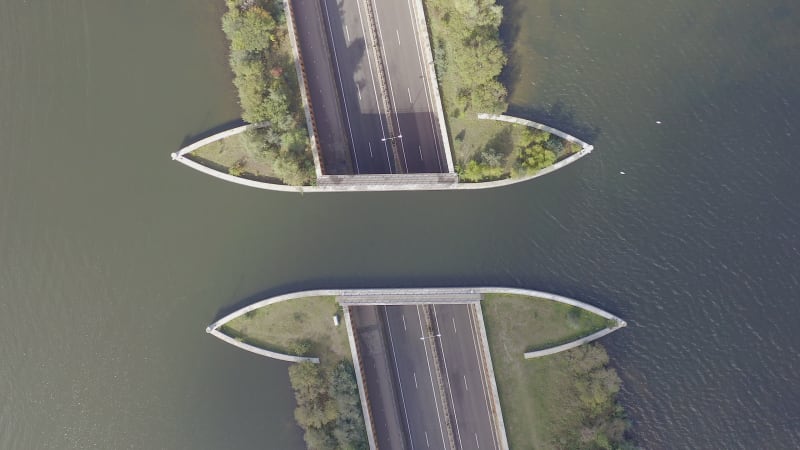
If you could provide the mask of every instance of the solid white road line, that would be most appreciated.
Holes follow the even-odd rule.
[[[393,342],[391,327],[386,309],[386,307],[383,308],[389,335],[390,341],[398,382],[400,390],[404,413],[405,418],[408,431],[410,439],[409,440],[412,444],[412,450],[413,450],[413,438],[410,437],[411,432],[411,428],[409,422],[403,391],[402,382],[400,378],[399,369],[397,364],[395,348]]]
[[[391,77],[391,71],[387,69],[389,64],[388,59],[388,53],[386,52],[384,43],[385,39],[382,33],[382,28],[380,22],[377,5],[375,0],[372,0],[373,10],[375,13],[375,20],[380,38],[380,42],[381,50],[386,67],[386,76],[388,80],[390,94],[392,99],[392,103],[395,108],[394,114],[397,120],[397,130],[398,136],[402,136],[402,131],[398,115],[396,110],[397,104],[393,89],[393,85]],[[407,159],[406,155],[403,140],[399,138],[400,148],[403,154],[403,160],[405,164],[406,174],[408,171]]]
[[[389,172],[392,173],[391,159],[389,153],[389,144],[387,140],[383,123],[383,119],[380,114],[381,110],[377,92],[371,58],[370,59],[368,50],[366,56],[367,56],[373,88],[374,91],[378,116],[381,126],[381,131],[386,153]],[[358,2],[358,10],[362,33],[365,37],[365,41],[367,37],[362,15],[360,2]]]
[[[495,419],[492,415],[488,397],[489,381],[484,373],[483,368],[484,366],[479,353],[478,346],[482,342],[479,336],[477,336],[477,320],[473,321],[473,313],[471,308],[469,311],[469,323],[473,345],[479,366],[479,372],[481,384],[481,389],[483,392],[487,415],[491,424],[495,424]],[[499,438],[496,434],[495,426],[492,426],[492,440],[494,448],[499,448]]]
[[[423,340],[423,344],[425,352],[426,358],[433,395],[435,409],[437,414],[437,418],[441,434],[443,446],[446,448],[447,446],[445,435],[441,420],[439,408],[440,405],[436,404],[436,388],[435,388],[429,359],[427,346]],[[421,314],[419,310],[419,304],[416,308],[418,315],[421,335],[424,336],[424,330],[422,325],[422,321]],[[427,433],[426,438],[427,440]]]
[[[352,132],[349,114],[347,107],[346,97],[344,93],[344,88],[342,83],[342,79],[339,67],[338,58],[336,55],[336,50],[335,43],[333,39],[332,30],[328,9],[327,1],[323,1],[326,17],[328,21],[330,40],[334,55],[334,60],[336,63],[336,67],[341,89],[342,98],[345,104],[345,113],[350,136],[353,147],[353,153],[356,166],[356,172],[360,174],[360,170],[358,162],[358,156],[355,150],[355,143]]]
[[[432,94],[429,90],[433,81],[428,78],[428,74],[424,60],[422,55],[421,48],[418,36],[418,26],[413,11],[415,9],[411,2],[414,0],[408,0],[409,13],[411,14],[411,20],[415,45],[417,51],[419,66],[422,74],[425,87],[426,98],[430,111],[429,115],[434,141],[434,146],[436,150],[438,163],[440,172],[442,168],[441,156],[443,144],[440,143],[439,138],[444,139],[444,136],[439,136],[436,132],[434,114],[435,108]]]
[[[456,423],[456,429],[458,440],[458,447],[463,449],[462,439],[460,433],[460,428],[457,414],[451,387],[449,372],[447,366],[446,358],[443,346],[442,349],[442,356],[444,364],[445,370],[445,377],[447,381],[447,386],[449,394],[455,421]],[[436,329],[440,330],[438,321],[438,317],[435,306],[432,307],[434,314],[434,320],[436,324]],[[440,336],[440,343],[442,338]]]

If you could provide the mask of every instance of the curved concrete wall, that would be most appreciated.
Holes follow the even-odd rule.
[[[259,355],[290,362],[308,362],[319,363],[319,358],[315,357],[304,357],[285,354],[274,352],[241,342],[225,334],[219,330],[223,325],[230,321],[258,308],[280,302],[302,297],[313,296],[321,296],[327,294],[299,295],[301,293],[294,293],[265,299],[233,312],[218,320],[213,323],[206,328],[206,332],[226,342],[239,348]]]
[[[410,302],[414,301],[413,296],[421,296],[428,297],[436,295],[481,294],[505,294],[527,296],[541,298],[581,308],[615,322],[614,326],[565,344],[546,349],[525,353],[525,358],[533,358],[561,352],[595,340],[627,325],[624,320],[608,312],[589,304],[577,300],[551,293],[527,289],[498,287],[474,287],[472,288],[422,288],[400,289],[325,289],[294,292],[264,299],[244,307],[221,318],[207,327],[206,331],[242,349],[266,356],[289,361],[287,358],[306,360],[319,360],[315,358],[307,358],[278,354],[245,344],[221,333],[218,329],[226,323],[251,311],[272,304],[298,298],[317,296],[379,296],[383,295],[400,296],[408,295]],[[226,340],[218,335],[226,336]]]

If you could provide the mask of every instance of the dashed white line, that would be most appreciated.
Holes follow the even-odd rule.
[[[350,42],[351,40],[349,32],[349,29],[346,24],[345,27],[345,28],[347,39],[347,41]]]
[[[418,146],[420,157],[420,159],[424,161],[424,158],[422,153],[421,146]]]
[[[475,437],[477,448],[480,448],[480,446],[477,433],[475,433]]]
[[[400,39],[399,30],[396,29],[396,33],[397,37],[398,45],[401,45]]]
[[[413,103],[412,97],[411,95],[410,88],[407,88],[409,98],[409,102],[412,103]]]
[[[360,90],[360,86],[357,84],[356,83],[357,90],[359,101],[362,99],[361,91]]]
[[[402,317],[403,324],[404,326],[404,330],[406,330],[407,332],[406,321],[404,315],[400,316]]]
[[[418,390],[418,386],[416,374],[414,371],[413,376],[415,384],[415,386]]]
[[[427,432],[425,432],[425,435],[427,447],[430,447],[430,443],[429,441]]]
[[[381,132],[386,152],[388,167],[391,174],[392,172],[391,159],[389,153],[389,146],[388,139],[387,141],[382,117],[380,113],[381,109],[376,86],[372,64],[372,60],[369,56],[369,52],[367,52],[367,57],[371,79],[372,79],[373,91],[375,95],[376,105],[379,121],[381,125]],[[359,18],[361,25],[363,35],[367,37],[360,5],[358,8]],[[391,120],[390,117],[387,116],[387,120]],[[391,113],[388,110],[387,115]]]
[[[399,368],[397,364],[396,353],[394,346],[392,337],[391,328],[386,307],[384,307],[384,316],[386,320],[387,329],[388,329],[393,358],[399,386],[403,408],[407,428],[409,431],[409,435],[411,432],[411,428],[409,422],[403,391],[402,382],[400,378]],[[412,450],[413,448],[413,438],[412,441]]]
[[[452,319],[454,329],[454,333],[458,334],[457,333],[457,331],[455,319],[453,316]]]
[[[468,385],[466,377],[466,375],[463,375],[464,382],[466,390],[469,391]]]
[[[443,346],[441,347],[442,354],[442,360],[444,364],[445,373],[445,377],[447,384],[447,389],[450,395],[450,401],[453,406],[453,413],[456,426],[456,435],[458,442],[459,448],[463,448],[463,441],[460,434],[460,429],[458,417],[453,396],[452,391],[446,357]],[[435,325],[437,330],[440,329],[438,320],[438,316],[437,311],[435,306],[432,306]]]
[[[371,143],[371,141],[368,141],[369,148],[370,154],[371,157],[374,158],[373,151]]]
[[[430,363],[427,346],[423,341],[424,348],[426,357],[426,362],[428,367],[429,375],[431,383],[431,387],[433,394],[433,398],[437,415],[437,419],[440,429],[442,440],[443,446],[446,446],[446,441],[439,410],[439,405],[436,405],[437,402],[436,397],[436,388],[433,381],[433,375]],[[420,326],[420,331],[423,336],[425,332],[422,325],[422,319],[419,305],[415,308],[417,309],[419,322]],[[427,440],[427,432],[426,434],[426,442]]]
[[[343,88],[342,82],[342,78],[337,57],[335,44],[333,38],[332,31],[328,34],[330,35],[330,40],[334,55],[334,59],[336,66],[337,73],[341,88],[342,100],[346,99]],[[348,128],[351,140],[351,142],[354,142],[349,113],[345,104],[345,114],[347,121]],[[327,1],[323,1],[326,16],[329,28],[332,30],[328,9]],[[356,172],[360,173],[357,155],[353,147],[353,157],[356,167]]]

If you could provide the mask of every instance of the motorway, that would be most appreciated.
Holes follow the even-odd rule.
[[[370,405],[380,448],[441,449],[450,448],[445,416],[449,415],[456,446],[460,449],[490,449],[499,448],[489,404],[489,387],[484,375],[472,305],[456,304],[432,306],[433,334],[426,331],[422,305],[360,306],[351,307],[356,337],[359,341]],[[441,350],[439,362],[448,411],[444,409],[436,373],[437,348]]]
[[[329,47],[339,91],[340,104],[353,158],[355,173],[415,173],[447,171],[439,125],[432,101],[431,82],[428,78],[422,49],[418,40],[411,0],[321,0],[323,20],[327,30]],[[380,65],[381,60],[385,65],[386,96],[382,95]],[[374,41],[370,26],[369,9],[374,11],[374,22],[378,39]],[[396,166],[390,139],[396,142],[401,168]],[[390,111],[386,109],[385,96],[389,99]],[[307,65],[307,70],[312,72],[315,68]]]

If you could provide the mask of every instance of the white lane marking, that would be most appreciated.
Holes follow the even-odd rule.
[[[415,386],[418,390],[418,386],[416,374],[414,371],[413,376],[415,384]]]
[[[440,429],[442,440],[443,445],[446,449],[447,446],[445,438],[444,431],[442,424],[439,410],[440,406],[436,400],[436,389],[434,385],[431,367],[430,362],[428,355],[428,351],[427,346],[423,339],[423,344],[425,352],[426,358],[433,395],[434,404],[437,415],[437,419]],[[421,314],[419,309],[419,305],[416,306],[420,327],[420,331],[423,336],[425,332],[422,325],[422,321]],[[426,441],[427,439],[427,433],[426,435]]]
[[[408,418],[406,406],[404,398],[402,383],[400,376],[396,358],[395,347],[394,347],[390,324],[386,307],[384,307],[384,315],[386,319],[386,322],[389,333],[391,347],[399,386],[401,395],[401,399],[403,404],[403,409],[409,435],[411,434],[411,429]],[[413,450],[413,438],[408,440],[412,443],[412,450]]]
[[[332,31],[328,34],[330,35],[330,40],[333,50],[339,82],[341,87],[342,99],[346,98],[344,94],[342,79],[339,67],[338,58],[336,55],[336,49],[332,33]],[[350,121],[349,113],[345,102],[345,110],[349,132],[350,133],[351,141],[354,145],[355,141],[353,137]],[[323,1],[326,16],[330,30],[332,30],[329,14],[328,9],[327,1]],[[356,166],[356,172],[360,173],[357,154],[354,148],[352,149]]]
[[[425,434],[425,435],[427,447],[430,447],[430,443],[428,439],[428,435],[426,431]]]
[[[453,316],[452,319],[454,329],[454,333],[458,334],[457,333],[457,331],[455,319]]]
[[[479,344],[483,342],[477,334],[481,332],[477,328],[477,319],[473,318],[473,306],[468,309],[469,324],[474,348],[479,367],[479,373],[481,384],[481,388],[484,397],[487,415],[490,421],[490,423],[495,424],[495,419],[492,414],[489,404],[488,391],[490,389],[489,385],[489,381],[483,370],[484,365],[483,365],[479,351]],[[492,441],[494,448],[499,448],[498,441],[500,437],[496,435],[496,431],[494,426],[492,426]],[[475,316],[478,312],[474,312]],[[480,351],[481,355],[484,352]]]
[[[406,323],[404,315],[402,315],[402,319],[404,327],[404,330],[408,331],[407,330]]]
[[[346,24],[345,27],[345,28],[347,39],[347,41],[350,42],[351,40],[349,32],[349,29]]]
[[[401,45],[400,39],[399,30],[396,29],[396,33],[397,37],[398,45]]]
[[[477,448],[480,448],[480,446],[477,433],[475,433],[475,437]]]
[[[356,85],[358,94],[359,102],[362,98],[361,91],[360,92],[360,87],[357,83]]]
[[[369,148],[370,154],[371,157],[374,158],[373,151],[371,143],[371,141],[368,141]]]
[[[377,11],[378,9],[375,0],[372,0],[373,7],[373,11],[375,11],[375,20],[380,38],[381,51],[386,65],[386,75],[388,79],[389,89],[392,100],[392,104],[396,107],[394,113],[397,123],[397,132],[398,136],[402,136],[402,131],[398,115],[396,110],[397,104],[393,89],[393,85],[391,77],[391,71],[387,69],[389,64],[388,57],[388,53],[386,52],[384,43],[385,39],[382,33],[382,29],[380,21],[380,16]],[[405,164],[406,173],[408,171],[407,159],[403,141],[403,140],[399,138],[400,147],[403,154],[403,160]],[[391,114],[391,112],[387,112],[387,114]]]
[[[463,449],[463,441],[460,434],[460,427],[452,392],[449,373],[444,350],[444,346],[442,345],[441,349],[445,370],[445,377],[447,381],[447,388],[450,395],[450,403],[452,406],[454,417],[456,424],[456,429],[458,440],[458,447]],[[438,317],[435,306],[432,307],[434,314],[434,321],[436,325],[436,329],[439,330],[440,329],[438,321]],[[442,342],[440,336],[440,343]]]
[[[409,102],[413,104],[413,100],[411,95],[410,88],[407,88],[409,98]]]
[[[372,60],[369,56],[369,52],[367,52],[368,63],[370,70],[370,74],[373,86],[373,92],[374,92],[379,121],[381,125],[381,131],[386,153],[389,172],[392,173],[391,159],[389,153],[389,144],[386,137],[383,121],[380,112],[381,110],[375,80],[372,64]],[[367,36],[363,20],[361,9],[361,3],[358,1],[358,12],[363,35]]]
[[[468,384],[467,382],[466,375],[463,375],[464,382],[466,390],[467,391],[469,391]]]
[[[418,35],[419,31],[419,27],[414,15],[415,8],[412,4],[412,0],[408,0],[409,13],[410,12],[416,51],[417,51],[419,65],[423,78],[427,103],[429,107],[430,111],[429,117],[431,126],[431,130],[434,137],[434,146],[436,150],[438,163],[440,172],[442,169],[442,145],[439,140],[445,138],[436,132],[434,113],[435,110],[434,105],[433,95],[430,91],[432,80],[430,80],[423,57]],[[432,60],[429,64],[433,64]]]
[[[419,151],[420,155],[420,159],[424,161],[424,158],[422,153],[421,146],[418,146]]]

